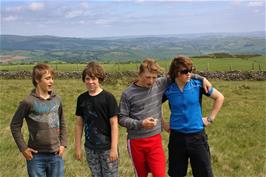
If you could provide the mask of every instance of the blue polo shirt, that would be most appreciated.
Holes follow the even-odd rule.
[[[170,84],[166,90],[164,94],[167,97],[171,111],[170,122],[170,128],[179,132],[184,133],[194,133],[199,132],[203,130],[204,126],[202,119],[202,94],[205,94],[206,96],[210,96],[213,92],[213,87],[211,88],[207,94],[206,95],[205,93],[202,85],[203,85],[201,80],[197,80],[191,79],[184,87],[183,92],[181,92],[181,91],[175,83]]]

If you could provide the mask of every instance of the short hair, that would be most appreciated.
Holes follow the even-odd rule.
[[[35,87],[37,86],[37,82],[35,81],[40,81],[43,75],[47,73],[49,73],[53,76],[51,77],[54,77],[55,73],[53,69],[53,68],[46,64],[38,64],[33,67],[32,76],[32,82]]]
[[[90,77],[94,78],[94,77],[98,78],[100,82],[103,82],[106,76],[102,66],[99,64],[93,61],[94,62],[89,62],[85,68],[82,73],[82,78],[83,82],[85,82],[85,78],[87,74]]]
[[[162,72],[162,70],[158,63],[154,60],[154,59],[149,58],[145,59],[140,65],[139,70],[139,75],[145,72],[145,70],[147,70],[152,73],[161,74]]]
[[[192,68],[193,64],[192,66],[192,61],[189,57],[181,55],[177,56],[172,60],[169,70],[168,74],[170,77],[172,81],[174,81],[178,73],[178,70],[182,67],[189,68],[187,69]]]

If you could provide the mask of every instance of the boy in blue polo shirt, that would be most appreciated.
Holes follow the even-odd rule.
[[[192,171],[194,177],[213,177],[211,166],[209,146],[207,140],[207,136],[203,128],[208,126],[213,122],[223,103],[224,98],[222,94],[212,87],[206,94],[203,88],[202,80],[191,79],[192,65],[191,59],[185,56],[177,56],[172,62],[168,73],[173,83],[169,85],[164,94],[168,100],[171,111],[170,124],[171,133],[169,139],[169,167],[168,174],[172,177],[181,177],[186,176],[189,158],[190,160]],[[209,116],[205,117],[202,116],[201,106],[202,94],[204,94],[214,100],[213,106]]]

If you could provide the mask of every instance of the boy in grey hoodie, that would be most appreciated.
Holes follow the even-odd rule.
[[[63,113],[61,98],[52,91],[54,71],[51,67],[45,64],[38,64],[33,68],[32,77],[32,82],[35,88],[31,92],[19,105],[12,119],[10,126],[13,137],[20,151],[21,151],[27,162],[27,168],[29,177],[64,177],[64,162],[62,157],[66,146],[66,128]],[[21,130],[24,118],[26,121],[28,126],[29,134],[28,144],[26,144]]]

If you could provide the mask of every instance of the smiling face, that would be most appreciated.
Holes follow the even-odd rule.
[[[88,75],[86,75],[85,78],[84,82],[87,89],[88,89],[89,93],[93,93],[97,92],[97,91],[100,87],[99,79],[96,77],[91,77]]]

